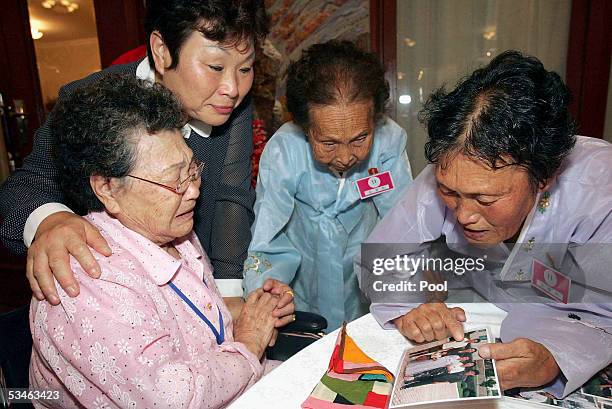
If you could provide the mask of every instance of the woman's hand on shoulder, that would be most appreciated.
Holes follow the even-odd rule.
[[[98,278],[101,272],[100,268],[88,246],[90,246],[105,256],[111,256],[111,250],[99,231],[84,218],[72,213],[61,211],[53,214],[45,218],[38,227],[34,241],[28,251],[26,267],[26,275],[34,295],[39,300],[47,299],[52,305],[58,305],[60,301],[54,282],[56,279],[69,296],[74,297],[79,294],[79,286],[70,267],[70,254],[74,257],[82,267],[91,277]]]

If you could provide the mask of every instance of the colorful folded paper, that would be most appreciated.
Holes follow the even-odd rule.
[[[300,405],[304,409],[336,409],[351,405],[351,408],[376,409],[386,408],[388,404],[394,379],[393,373],[366,355],[346,332],[346,323],[344,323],[338,336],[328,369],[306,400]]]

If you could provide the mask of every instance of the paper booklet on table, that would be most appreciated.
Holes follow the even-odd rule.
[[[466,332],[464,340],[456,341],[450,338],[421,345],[407,349],[402,356],[393,387],[389,409],[409,408],[411,409],[436,403],[447,403],[452,402],[452,407],[459,407],[466,406],[473,407],[481,400],[498,399],[501,395],[494,360],[481,358],[478,353],[478,347],[492,341],[487,328]]]

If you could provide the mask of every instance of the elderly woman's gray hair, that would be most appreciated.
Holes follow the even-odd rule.
[[[80,89],[60,101],[52,113],[54,136],[54,155],[59,173],[58,178],[67,201],[78,214],[105,209],[90,187],[89,177],[94,175],[112,178],[121,178],[127,176],[133,169],[136,157],[135,148],[139,138],[165,130],[181,129],[186,120],[178,102],[169,91],[160,85],[152,84],[138,79],[133,76],[107,75],[97,81]]]
[[[288,110],[293,116],[294,121],[304,130],[308,130],[310,125],[309,111],[312,105],[323,106],[357,102],[372,101],[374,120],[378,120],[383,115],[389,96],[389,86],[384,76],[384,68],[375,55],[362,50],[349,41],[332,40],[325,43],[313,45],[304,51],[300,59],[290,64],[287,73],[286,93]]]

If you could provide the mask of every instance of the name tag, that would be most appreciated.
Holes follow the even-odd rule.
[[[567,304],[569,302],[569,298],[571,283],[571,279],[560,272],[550,267],[534,258],[532,266],[532,274],[531,285],[535,288],[544,293],[554,300]]]
[[[394,189],[395,188],[392,177],[389,171],[384,171],[386,172],[379,173],[359,179],[355,181],[360,197],[363,200]]]

